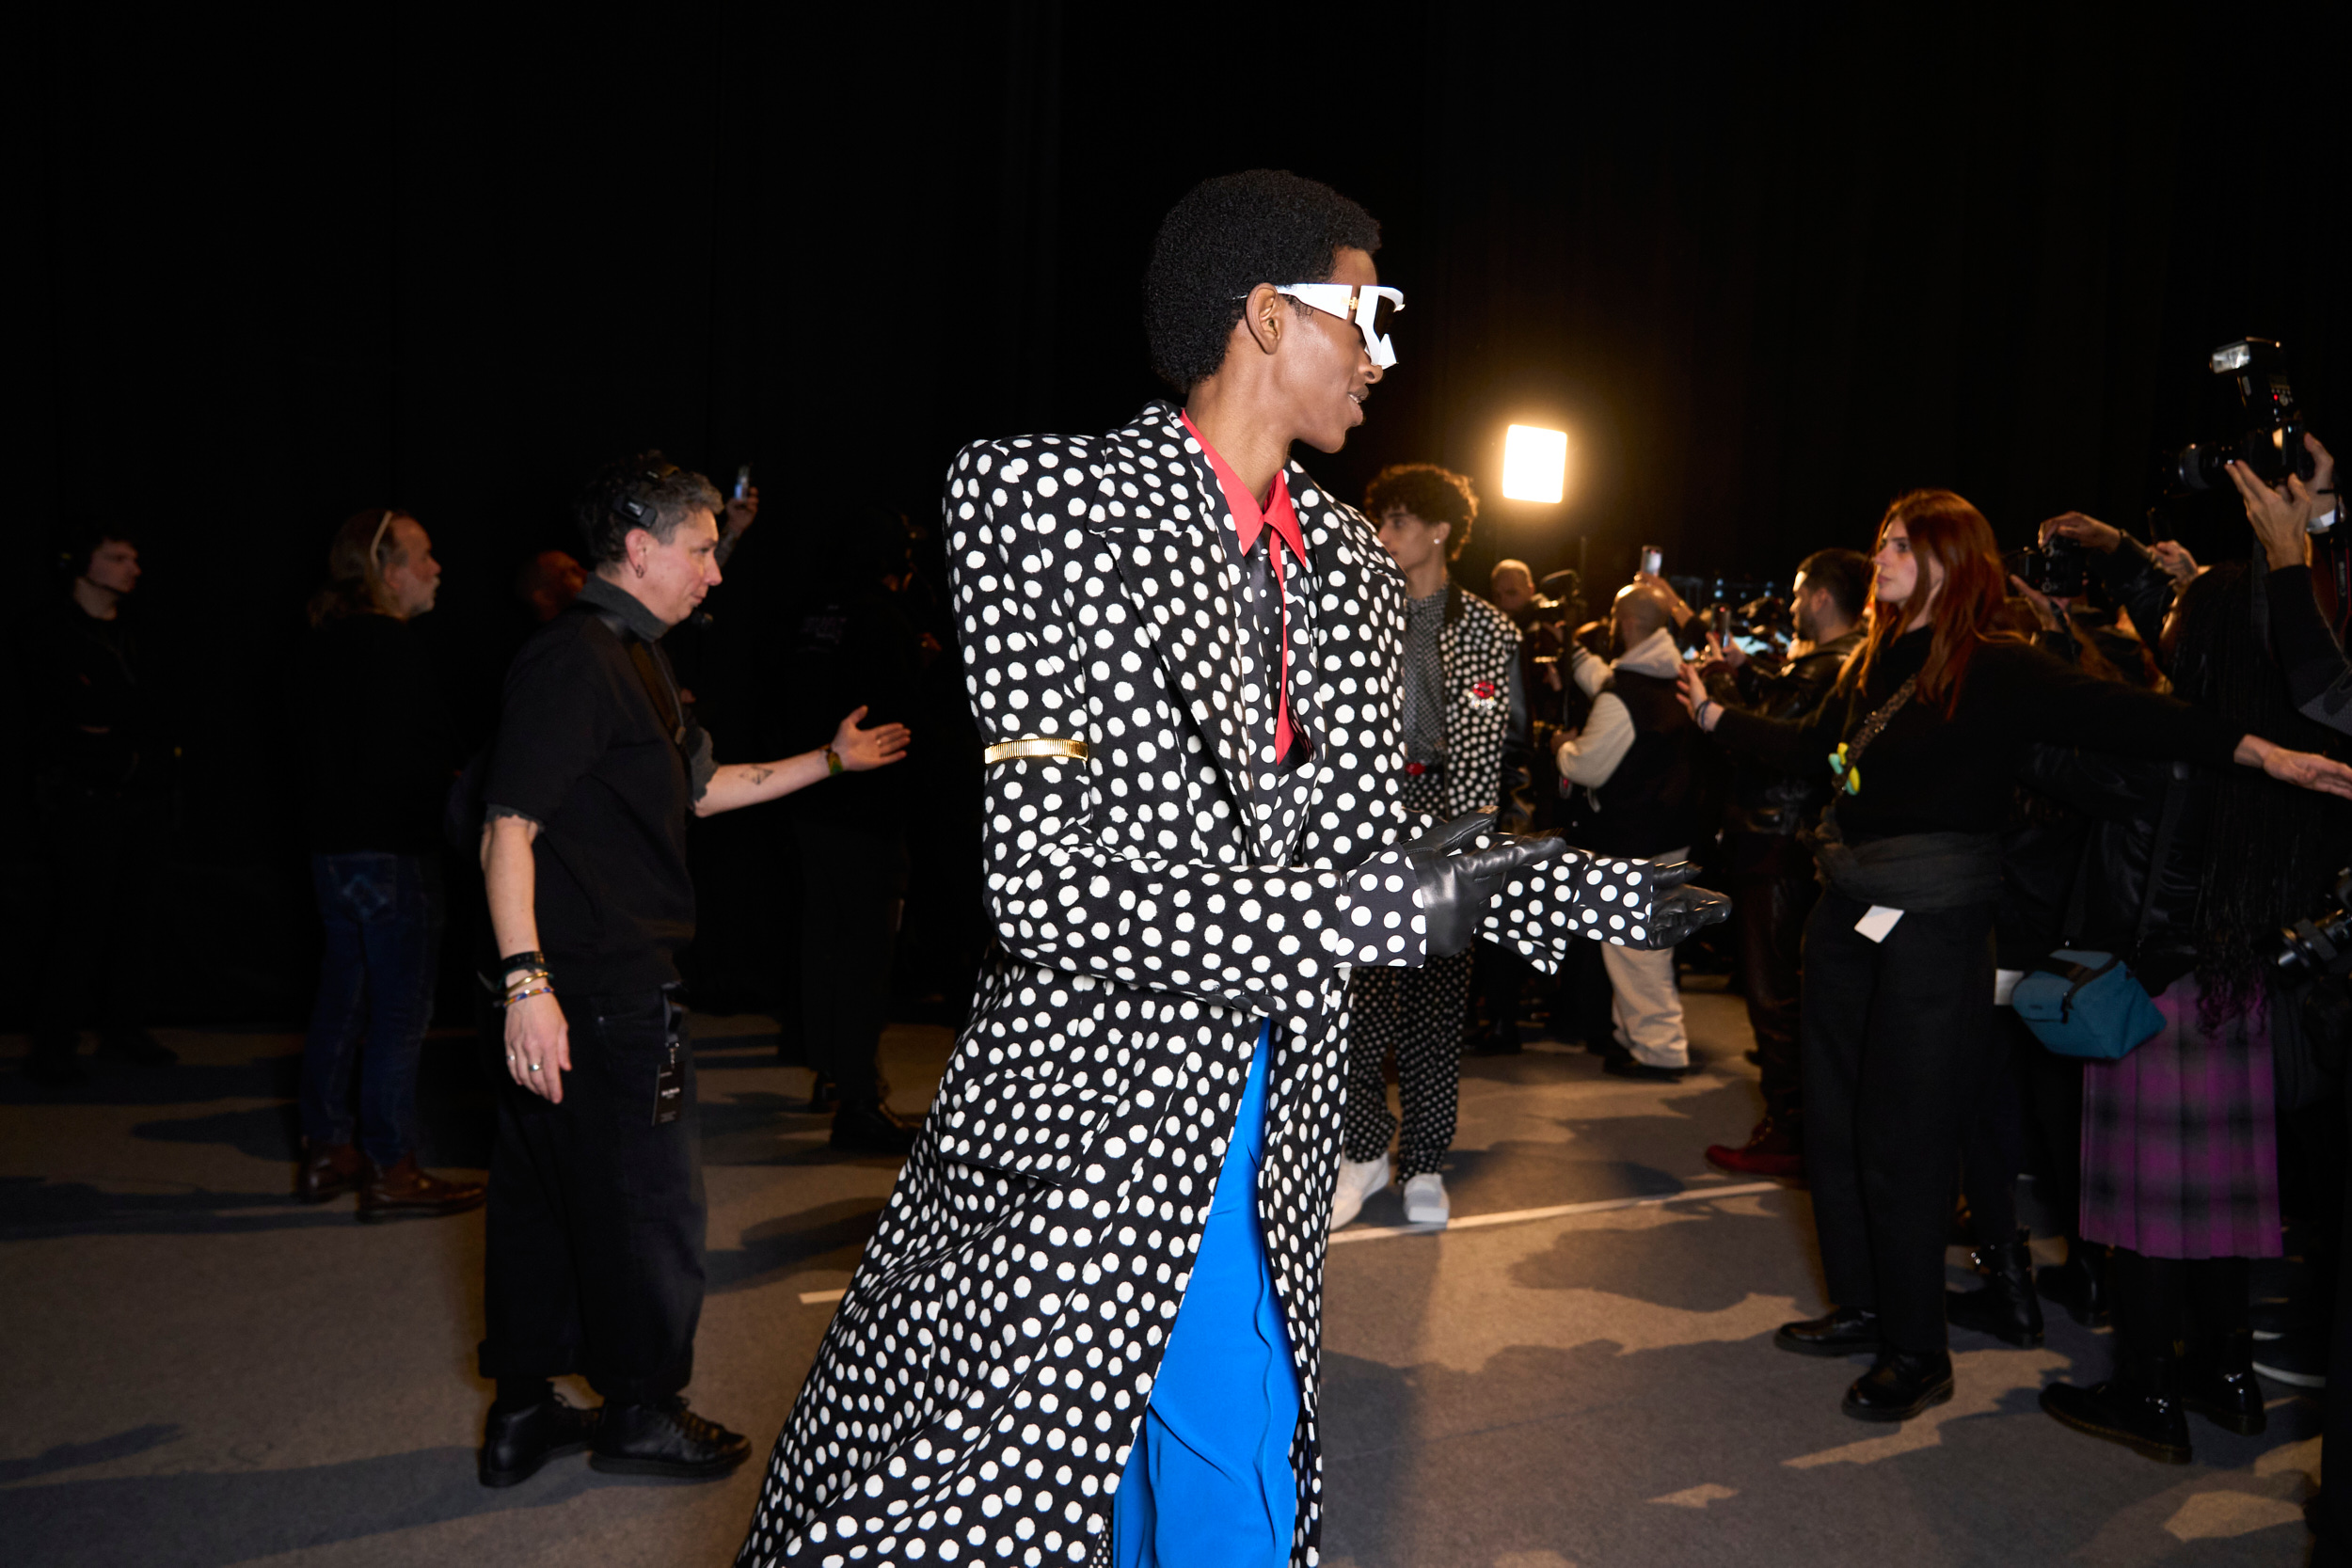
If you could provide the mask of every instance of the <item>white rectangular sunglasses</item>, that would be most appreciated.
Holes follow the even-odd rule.
[[[1406,308],[1401,289],[1384,286],[1366,286],[1331,282],[1276,285],[1276,293],[1288,295],[1315,309],[1354,323],[1362,335],[1369,357],[1375,366],[1385,371],[1395,364],[1396,356],[1388,333],[1393,315]]]

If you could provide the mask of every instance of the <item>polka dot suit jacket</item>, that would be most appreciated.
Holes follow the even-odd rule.
[[[740,1563],[1085,1563],[1107,1549],[1112,1500],[1198,1246],[1262,1022],[1272,1020],[1261,1219],[1304,1394],[1291,1457],[1300,1485],[1294,1561],[1318,1560],[1320,1279],[1341,1128],[1347,975],[1355,965],[1421,963],[1425,942],[1404,845],[1424,826],[1400,809],[1394,682],[1405,605],[1403,582],[1368,524],[1292,465],[1288,478],[1310,561],[1285,581],[1294,713],[1312,750],[1305,767],[1273,765],[1273,694],[1241,628],[1222,492],[1169,404],[1106,436],[1037,436],[975,443],[949,472],[945,522],[967,683],[984,740],[1083,740],[1086,758],[1023,758],[991,766],[983,851],[995,939],[971,1011],[925,1125],[775,1448]],[[1549,964],[1575,934],[1640,942],[1649,897],[1644,866],[1572,854],[1518,879],[1488,912],[1486,930]]]

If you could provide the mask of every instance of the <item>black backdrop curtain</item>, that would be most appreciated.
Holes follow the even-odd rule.
[[[424,520],[447,570],[433,629],[478,730],[517,624],[507,585],[532,549],[564,542],[564,498],[596,461],[651,444],[722,479],[751,462],[766,510],[717,595],[711,725],[726,752],[755,750],[771,615],[791,594],[795,537],[862,501],[930,515],[948,455],[975,436],[1109,426],[1155,393],[1141,357],[1137,278],[1157,215],[1197,178],[1255,164],[1296,168],[1359,198],[1386,226],[1381,273],[1407,293],[1393,372],[1346,451],[1309,463],[1343,495],[1383,462],[1428,457],[1471,472],[1489,499],[1462,574],[1475,587],[1500,554],[1572,564],[1581,542],[1604,590],[1649,542],[1679,571],[1782,577],[1811,547],[1866,542],[1887,498],[1915,484],[1962,489],[2011,544],[2066,507],[2139,526],[2158,446],[2203,434],[2206,350],[2249,331],[2284,340],[2313,422],[2345,447],[2342,121],[2325,73],[2343,59],[2340,11],[2145,7],[1753,15],[1431,5],[1289,13],[1205,6],[1152,11],[1022,4],[923,10],[688,3],[627,23],[479,13],[448,27],[385,11],[264,22],[47,8],[10,64],[14,269],[11,582],[19,601],[55,591],[46,531],[69,506],[92,503],[136,530],[150,572],[138,597],[169,660],[186,753],[183,826],[165,886],[166,1017],[283,1020],[306,1004],[312,938],[285,769],[284,670],[332,528],[358,507],[397,503]],[[747,997],[777,956],[781,833],[746,819],[706,893],[706,929]],[[1500,432],[1512,420],[1571,431],[1570,497],[1555,509],[1499,499]],[[41,899],[23,844],[9,850],[0,994],[22,998]],[[2226,513],[2185,520],[2201,555],[2244,553]]]

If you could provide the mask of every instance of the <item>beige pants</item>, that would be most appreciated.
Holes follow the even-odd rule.
[[[1604,944],[1601,957],[1613,989],[1612,1011],[1616,1041],[1641,1062],[1653,1067],[1678,1069],[1689,1066],[1688,1043],[1676,974],[1674,950],[1646,951]],[[1653,863],[1671,863],[1687,858],[1687,847],[1653,857]]]

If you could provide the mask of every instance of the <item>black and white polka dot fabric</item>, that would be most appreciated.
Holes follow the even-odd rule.
[[[1397,1137],[1396,1180],[1440,1170],[1456,1126],[1461,1055],[1473,955],[1466,952],[1431,959],[1419,969],[1366,968],[1356,972],[1351,981],[1343,1151],[1351,1161],[1378,1158]],[[1389,1110],[1384,1066],[1393,1055],[1403,1120]]]
[[[1439,1170],[1455,1129],[1461,1053],[1472,958],[1466,953],[1428,962],[1419,970],[1360,969],[1350,983],[1344,1153],[1352,1161],[1375,1159],[1397,1137],[1396,1180]],[[1449,582],[1440,638],[1446,768],[1431,788],[1415,789],[1423,781],[1408,778],[1403,796],[1409,807],[1427,807],[1439,821],[1500,804],[1503,752],[1520,632],[1498,609]],[[1385,1064],[1394,1056],[1403,1122],[1387,1108]]]
[[[969,693],[986,742],[1051,736],[1086,741],[1087,759],[1025,758],[991,767],[983,851],[995,944],[931,1111],[774,1449],[740,1563],[1083,1563],[1106,1545],[1113,1495],[1189,1275],[1263,1020],[1273,1020],[1260,1217],[1303,1392],[1291,1459],[1300,1486],[1293,1560],[1314,1563],[1320,1525],[1319,1289],[1340,1134],[1346,977],[1354,966],[1417,966],[1425,955],[1414,878],[1398,846],[1421,830],[1401,808],[1393,689],[1403,582],[1367,523],[1292,465],[1288,480],[1310,560],[1285,576],[1294,715],[1312,746],[1306,767],[1276,768],[1270,676],[1241,635],[1221,492],[1170,406],[1161,403],[1105,437],[1040,436],[976,443],[957,456],[944,519]],[[1497,936],[1554,952],[1613,915],[1647,911],[1643,867],[1572,856],[1532,872],[1488,912]]]

